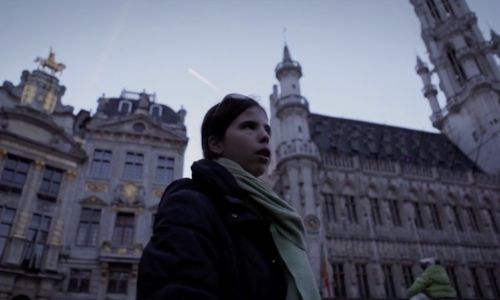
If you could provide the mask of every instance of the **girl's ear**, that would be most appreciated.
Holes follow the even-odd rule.
[[[218,155],[222,155],[224,151],[224,145],[223,141],[216,137],[212,135],[213,136],[208,137],[208,147],[211,152]]]

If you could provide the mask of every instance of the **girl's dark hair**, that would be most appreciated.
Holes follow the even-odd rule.
[[[239,94],[227,94],[221,102],[215,105],[208,110],[203,120],[201,128],[201,137],[203,154],[204,158],[211,159],[217,158],[218,155],[210,151],[208,144],[208,137],[213,136],[219,139],[223,138],[227,129],[233,121],[235,119],[243,112],[247,109],[255,106],[263,109],[259,103],[250,97]]]

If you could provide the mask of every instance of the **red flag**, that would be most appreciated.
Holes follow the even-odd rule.
[[[333,289],[333,274],[332,267],[329,262],[325,244],[323,244],[321,250],[322,261],[321,264],[321,286],[322,296],[325,297],[329,298],[333,298],[334,294]]]

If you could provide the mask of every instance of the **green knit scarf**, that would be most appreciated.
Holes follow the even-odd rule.
[[[240,188],[247,192],[250,197],[251,203],[246,203],[271,223],[270,228],[271,235],[281,257],[286,266],[287,294],[286,300],[321,300],[320,296],[310,264],[307,255],[304,237],[304,228],[300,217],[296,212],[293,207],[279,197],[274,191],[260,180],[246,171],[238,164],[231,160],[224,158],[214,160],[226,168],[235,178]]]

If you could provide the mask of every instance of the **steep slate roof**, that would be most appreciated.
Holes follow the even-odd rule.
[[[130,99],[114,98],[107,98],[103,106],[99,111],[103,113],[108,117],[124,115],[125,114],[118,110],[120,101],[125,100],[131,102],[132,106],[131,113],[134,113],[139,105],[139,100]],[[159,120],[164,123],[168,123],[172,124],[178,123],[179,117],[171,108],[163,104],[159,104],[162,108],[162,116],[160,117],[154,116],[154,118]]]
[[[375,159],[395,161],[423,166],[437,166],[448,169],[457,170],[467,170],[480,171],[473,162],[466,156],[442,134],[433,133],[373,123],[314,114],[310,114],[309,123],[312,139],[316,144],[322,154],[337,154],[349,156],[357,155],[362,157]]]

